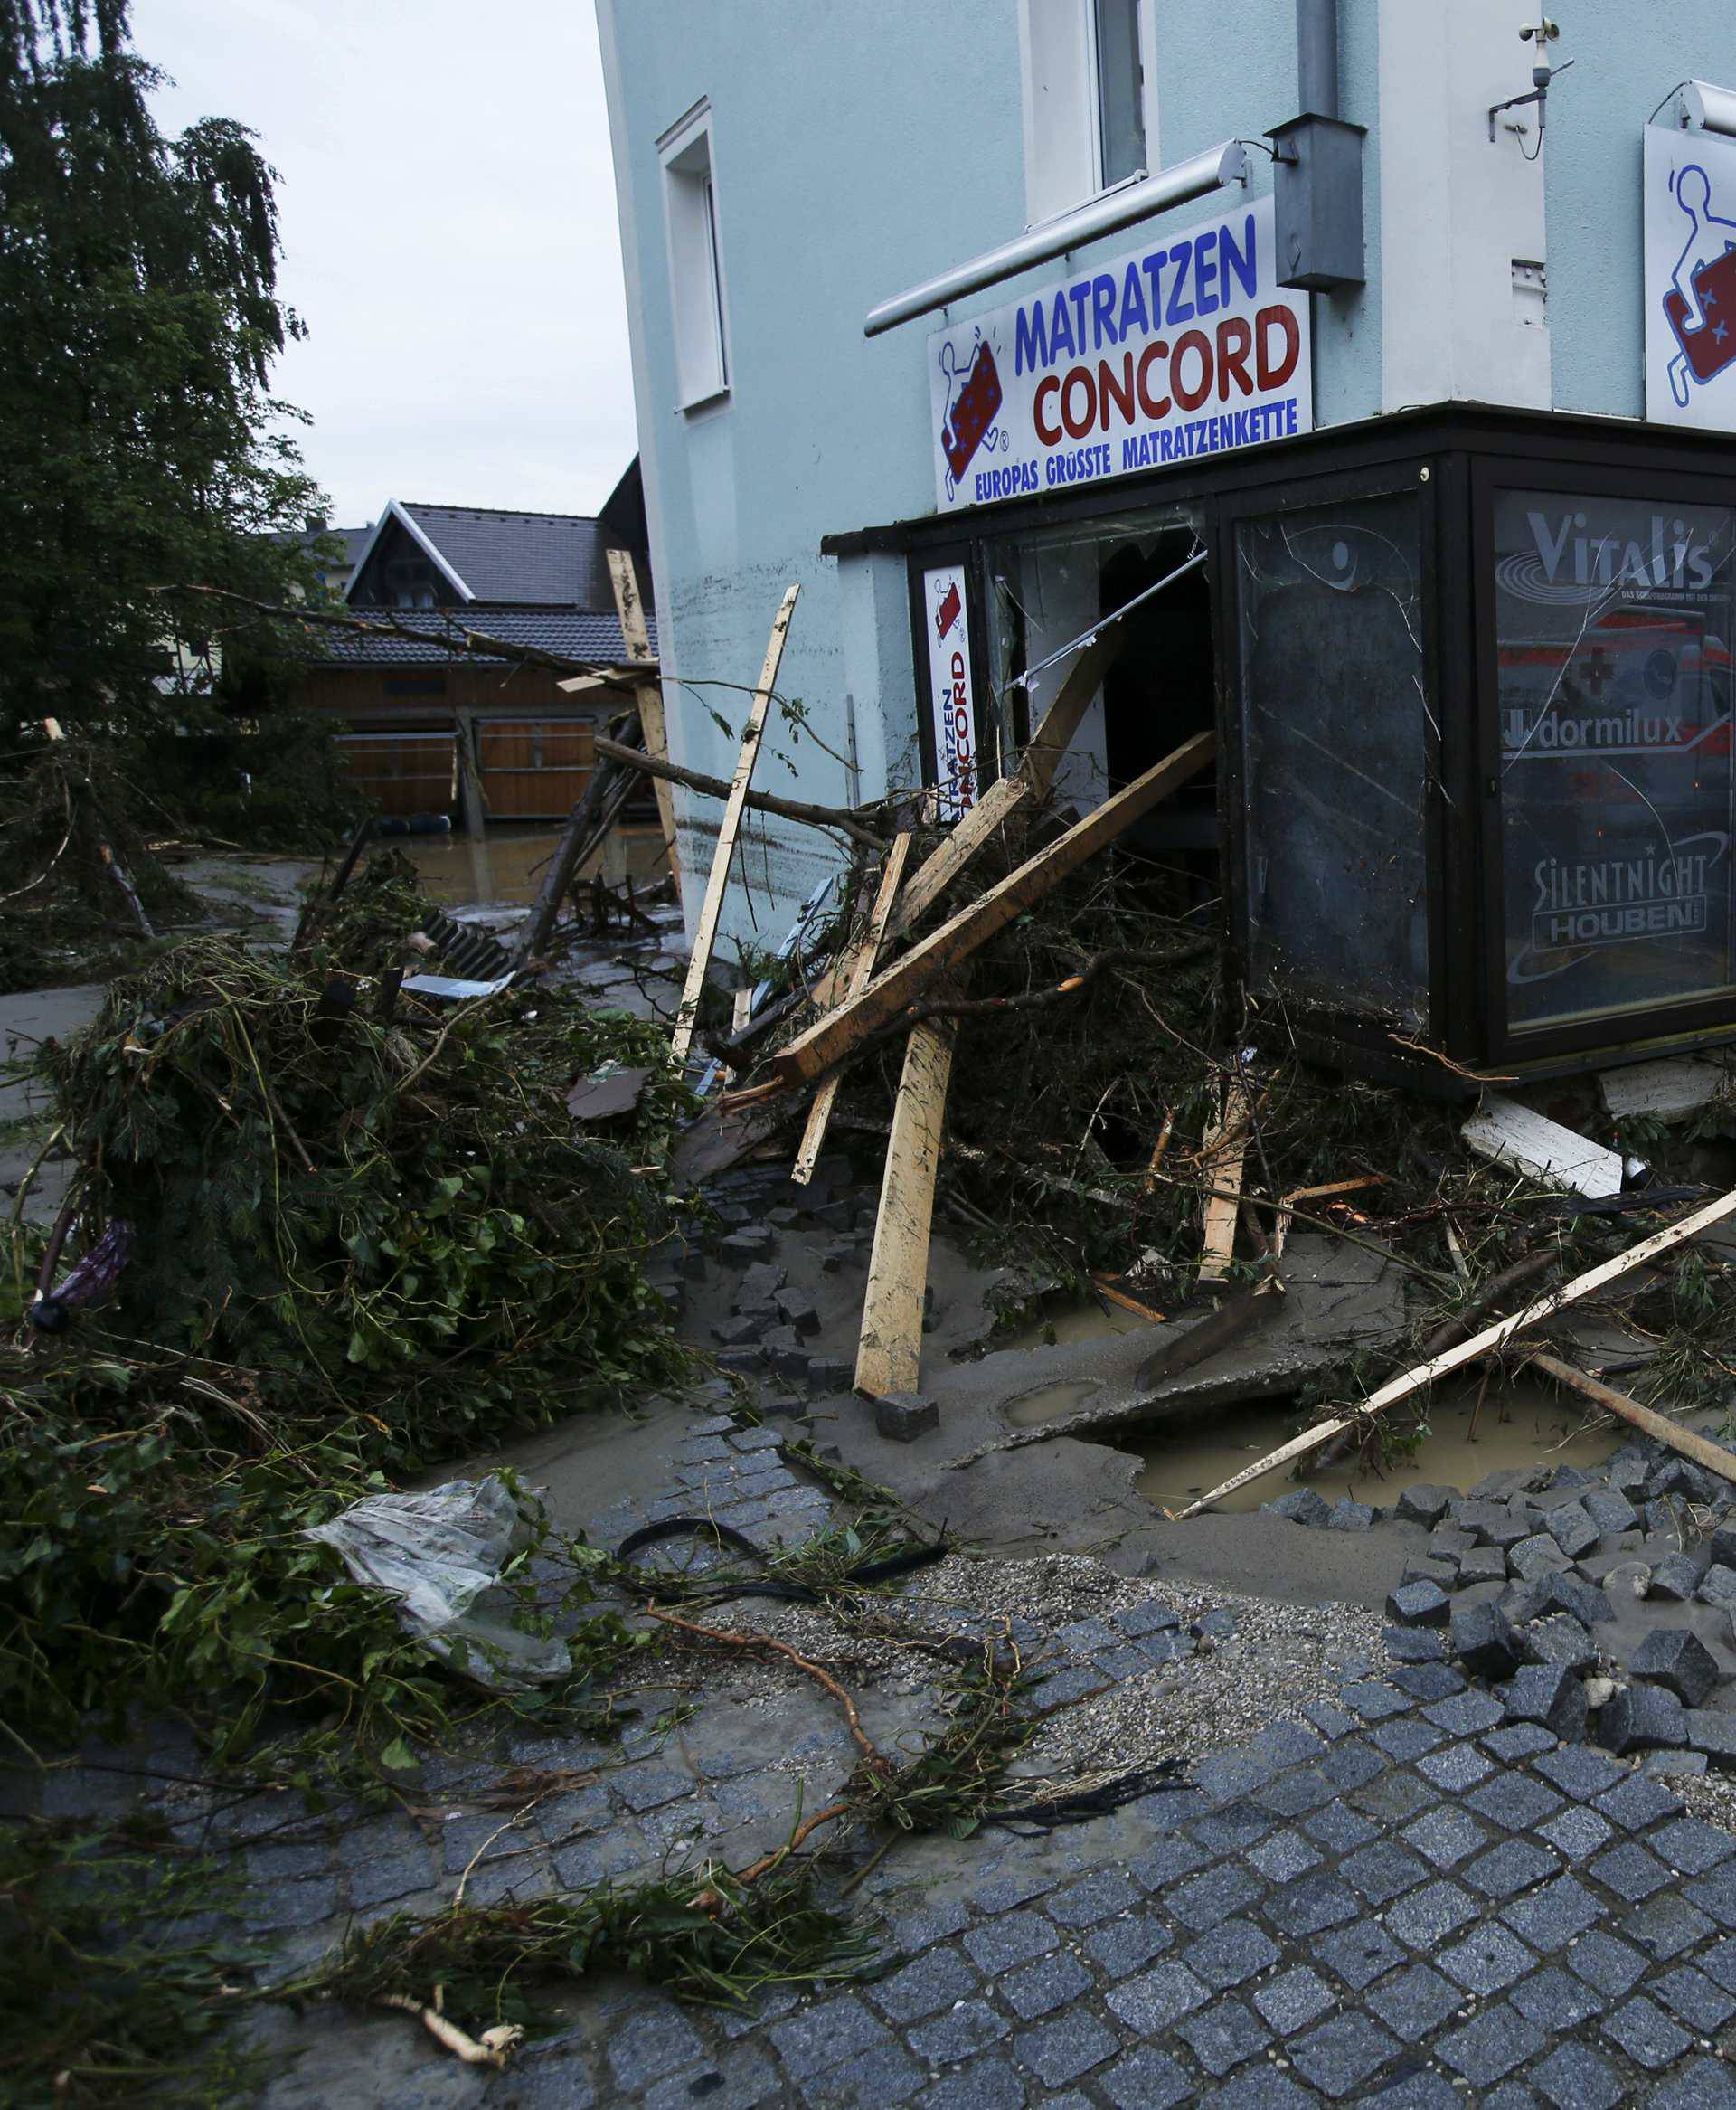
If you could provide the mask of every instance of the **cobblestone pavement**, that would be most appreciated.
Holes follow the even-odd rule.
[[[863,1883],[856,1907],[885,1933],[883,1974],[844,1990],[774,1989],[751,2015],[699,2010],[627,1982],[590,1985],[561,2001],[561,2026],[492,2078],[456,2065],[401,2020],[271,2013],[258,2027],[282,2061],[264,2100],[274,2110],[327,2104],[579,2110],[586,2105],[920,2105],[927,2110],[1297,2105],[1320,2100],[1579,2109],[1631,2102],[1684,2110],[1736,2104],[1722,2035],[1736,2015],[1736,1840],[1685,1810],[1657,1772],[1556,1737],[1465,1679],[1438,1632],[1392,1629],[1381,1660],[1346,1665],[1337,1694],[1234,1747],[1201,1752],[1187,1777],[1106,1817],[1037,1837],[924,1838],[896,1848]],[[615,1752],[557,1738],[518,1742],[506,1755],[518,1764],[602,1768],[595,1782],[544,1801],[522,1826],[464,1799],[499,1773],[501,1754],[429,1773],[438,1816],[372,1820],[326,1844],[263,1837],[281,1811],[184,1812],[183,1827],[253,1831],[254,1924],[287,1940],[286,1964],[326,1947],[347,1925],[439,1904],[468,1868],[466,1896],[480,1903],[719,1855],[737,1865],[778,1839],[850,1770],[849,1737],[817,1691],[753,1692],[712,1693],[673,1732],[646,1719]],[[783,1457],[775,1434],[720,1417],[687,1424],[665,1494],[599,1519],[598,1538],[699,1506],[762,1536],[823,1519],[830,1505]],[[1195,1642],[1171,1606],[1130,1584],[1118,1611],[1070,1629],[1042,1698],[1062,1704],[1118,1680],[1189,1676]],[[863,1713],[882,1743],[920,1720],[920,1700],[879,1694]]]

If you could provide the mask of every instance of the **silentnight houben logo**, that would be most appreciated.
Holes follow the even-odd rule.
[[[1714,871],[1729,850],[1729,835],[1711,830],[1673,844],[1665,855],[1650,845],[1633,856],[1568,861],[1552,856],[1537,859],[1531,873],[1534,894],[1529,946],[1510,962],[1508,979],[1514,984],[1540,980],[1567,970],[1590,950],[1643,941],[1703,934],[1709,928]]]

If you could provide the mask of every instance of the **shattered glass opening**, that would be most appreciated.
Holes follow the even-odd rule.
[[[1431,705],[1426,692],[1419,578],[1420,506],[1413,494],[1365,498],[1240,524],[1236,536],[1241,705],[1246,759],[1250,983],[1417,1027],[1427,1019],[1428,972],[1425,805]]]

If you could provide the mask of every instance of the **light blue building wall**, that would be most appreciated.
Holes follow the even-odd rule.
[[[880,0],[844,6],[795,0],[599,0],[672,746],[677,761],[727,776],[772,616],[790,581],[803,586],[778,686],[807,714],[805,728],[776,716],[756,780],[762,789],[840,804],[919,781],[909,591],[901,556],[821,557],[821,537],[933,512],[932,441],[924,343],[932,317],[869,341],[861,327],[870,306],[1020,233],[1028,221],[1021,48],[1024,10],[1057,0]],[[1633,417],[1642,413],[1639,140],[1648,110],[1687,74],[1736,81],[1736,9],[1727,1],[1563,0],[1561,57],[1577,62],[1552,87],[1545,156],[1533,162],[1535,131],[1487,136],[1487,105],[1530,87],[1530,0],[1340,0],[1340,115],[1364,128],[1365,285],[1312,298],[1316,429],[1457,398]],[[1229,138],[1254,139],[1298,111],[1294,0],[1156,0],[1157,167]],[[707,99],[731,368],[728,396],[698,410],[679,409],[660,137]],[[779,938],[830,854],[812,830],[751,819],[723,924],[726,939],[763,947]],[[1125,231],[958,304],[948,320],[983,311],[1132,246]],[[718,808],[683,797],[682,852],[689,870],[709,866]],[[1180,231],[1224,209],[1222,193],[1162,216],[1152,232]],[[1250,195],[1270,188],[1270,162],[1255,150]]]

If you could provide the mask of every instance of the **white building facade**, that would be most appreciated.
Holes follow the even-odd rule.
[[[1235,974],[1302,1039],[1438,1083],[1457,1064],[1547,1071],[1736,1032],[1730,674],[1736,598],[1736,14],[1725,0],[1568,0],[1552,24],[1527,0],[933,0],[837,7],[789,0],[599,0],[670,740],[677,762],[727,776],[773,613],[792,580],[803,585],[757,783],[834,805],[927,783],[953,818],[1015,760],[1084,638],[1116,619],[1124,646],[1077,738],[1060,789],[1083,809],[1207,727],[1218,735],[1216,778],[1156,809],[1137,840],[1222,888]],[[811,829],[753,816],[738,860],[724,929],[739,945],[774,945],[833,854]],[[681,805],[684,867],[709,866],[718,809],[697,797]]]

